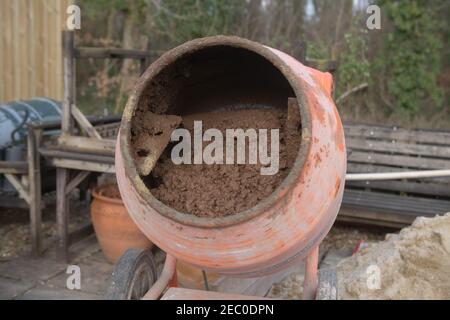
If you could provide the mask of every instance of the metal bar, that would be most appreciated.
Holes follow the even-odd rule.
[[[346,181],[351,181],[372,180],[381,180],[404,179],[411,179],[422,178],[439,177],[450,176],[450,170],[426,170],[418,171],[400,172],[378,173],[349,174],[346,175]]]
[[[318,266],[319,246],[315,246],[317,247],[313,248],[307,257],[305,263],[305,274],[303,295],[302,296],[303,300],[314,300],[315,298],[318,285]]]
[[[168,285],[171,280],[174,276],[176,271],[176,259],[169,254],[167,254],[164,266],[160,276],[158,279],[146,294],[144,295],[143,300],[155,300],[159,298]]]
[[[202,274],[205,288],[206,291],[210,291],[209,283],[208,280],[207,275],[205,270],[202,270]]]

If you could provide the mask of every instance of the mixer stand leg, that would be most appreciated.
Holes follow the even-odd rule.
[[[307,257],[305,263],[305,272],[303,296],[302,296],[304,300],[311,300],[315,299],[317,289],[318,285],[318,264],[319,246],[315,246],[317,247],[313,248]]]

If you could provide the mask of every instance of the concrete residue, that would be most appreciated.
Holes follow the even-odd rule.
[[[291,130],[287,129],[286,111],[281,109],[245,109],[239,110],[201,113],[184,116],[182,126],[192,132],[194,120],[202,121],[204,130],[215,128],[225,134],[226,129],[240,128],[246,130],[250,128],[255,129],[280,129],[280,137],[279,172],[273,175],[260,175],[262,163],[249,164],[247,159],[246,164],[185,164],[175,165],[170,157],[170,147],[160,158],[150,176],[144,180],[154,196],[164,203],[179,211],[200,216],[223,216],[238,213],[250,208],[271,194],[288,174],[293,165],[300,145],[301,135],[298,126]]]

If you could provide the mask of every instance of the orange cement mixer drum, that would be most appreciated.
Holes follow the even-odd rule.
[[[176,258],[203,269],[214,271],[226,275],[249,277],[270,274],[291,266],[301,260],[322,241],[334,222],[342,200],[346,168],[346,154],[343,127],[335,105],[331,97],[332,85],[332,76],[305,66],[287,54],[251,41],[235,37],[218,36],[193,40],[167,52],[149,67],[135,86],[125,108],[116,147],[116,174],[122,198],[132,218],[145,235],[159,247]],[[177,211],[163,204],[152,195],[137,172],[131,145],[131,129],[133,117],[139,115],[136,110],[151,99],[155,80],[169,68],[182,61],[184,66],[190,61],[209,61],[202,72],[206,72],[215,66],[215,56],[239,58],[240,54],[251,57],[268,65],[279,72],[292,89],[300,108],[302,136],[299,152],[291,171],[275,192],[252,208],[237,214],[220,217],[199,217]],[[177,96],[175,91],[160,101],[161,108],[169,110],[173,101],[170,97]],[[177,90],[171,83],[165,83],[166,90]],[[258,77],[262,76],[258,70],[250,70]]]

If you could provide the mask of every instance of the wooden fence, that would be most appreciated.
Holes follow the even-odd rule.
[[[36,96],[45,96],[59,100],[63,99],[63,82],[61,32],[65,27],[67,16],[66,10],[73,0],[0,0],[0,102],[30,98]]]

